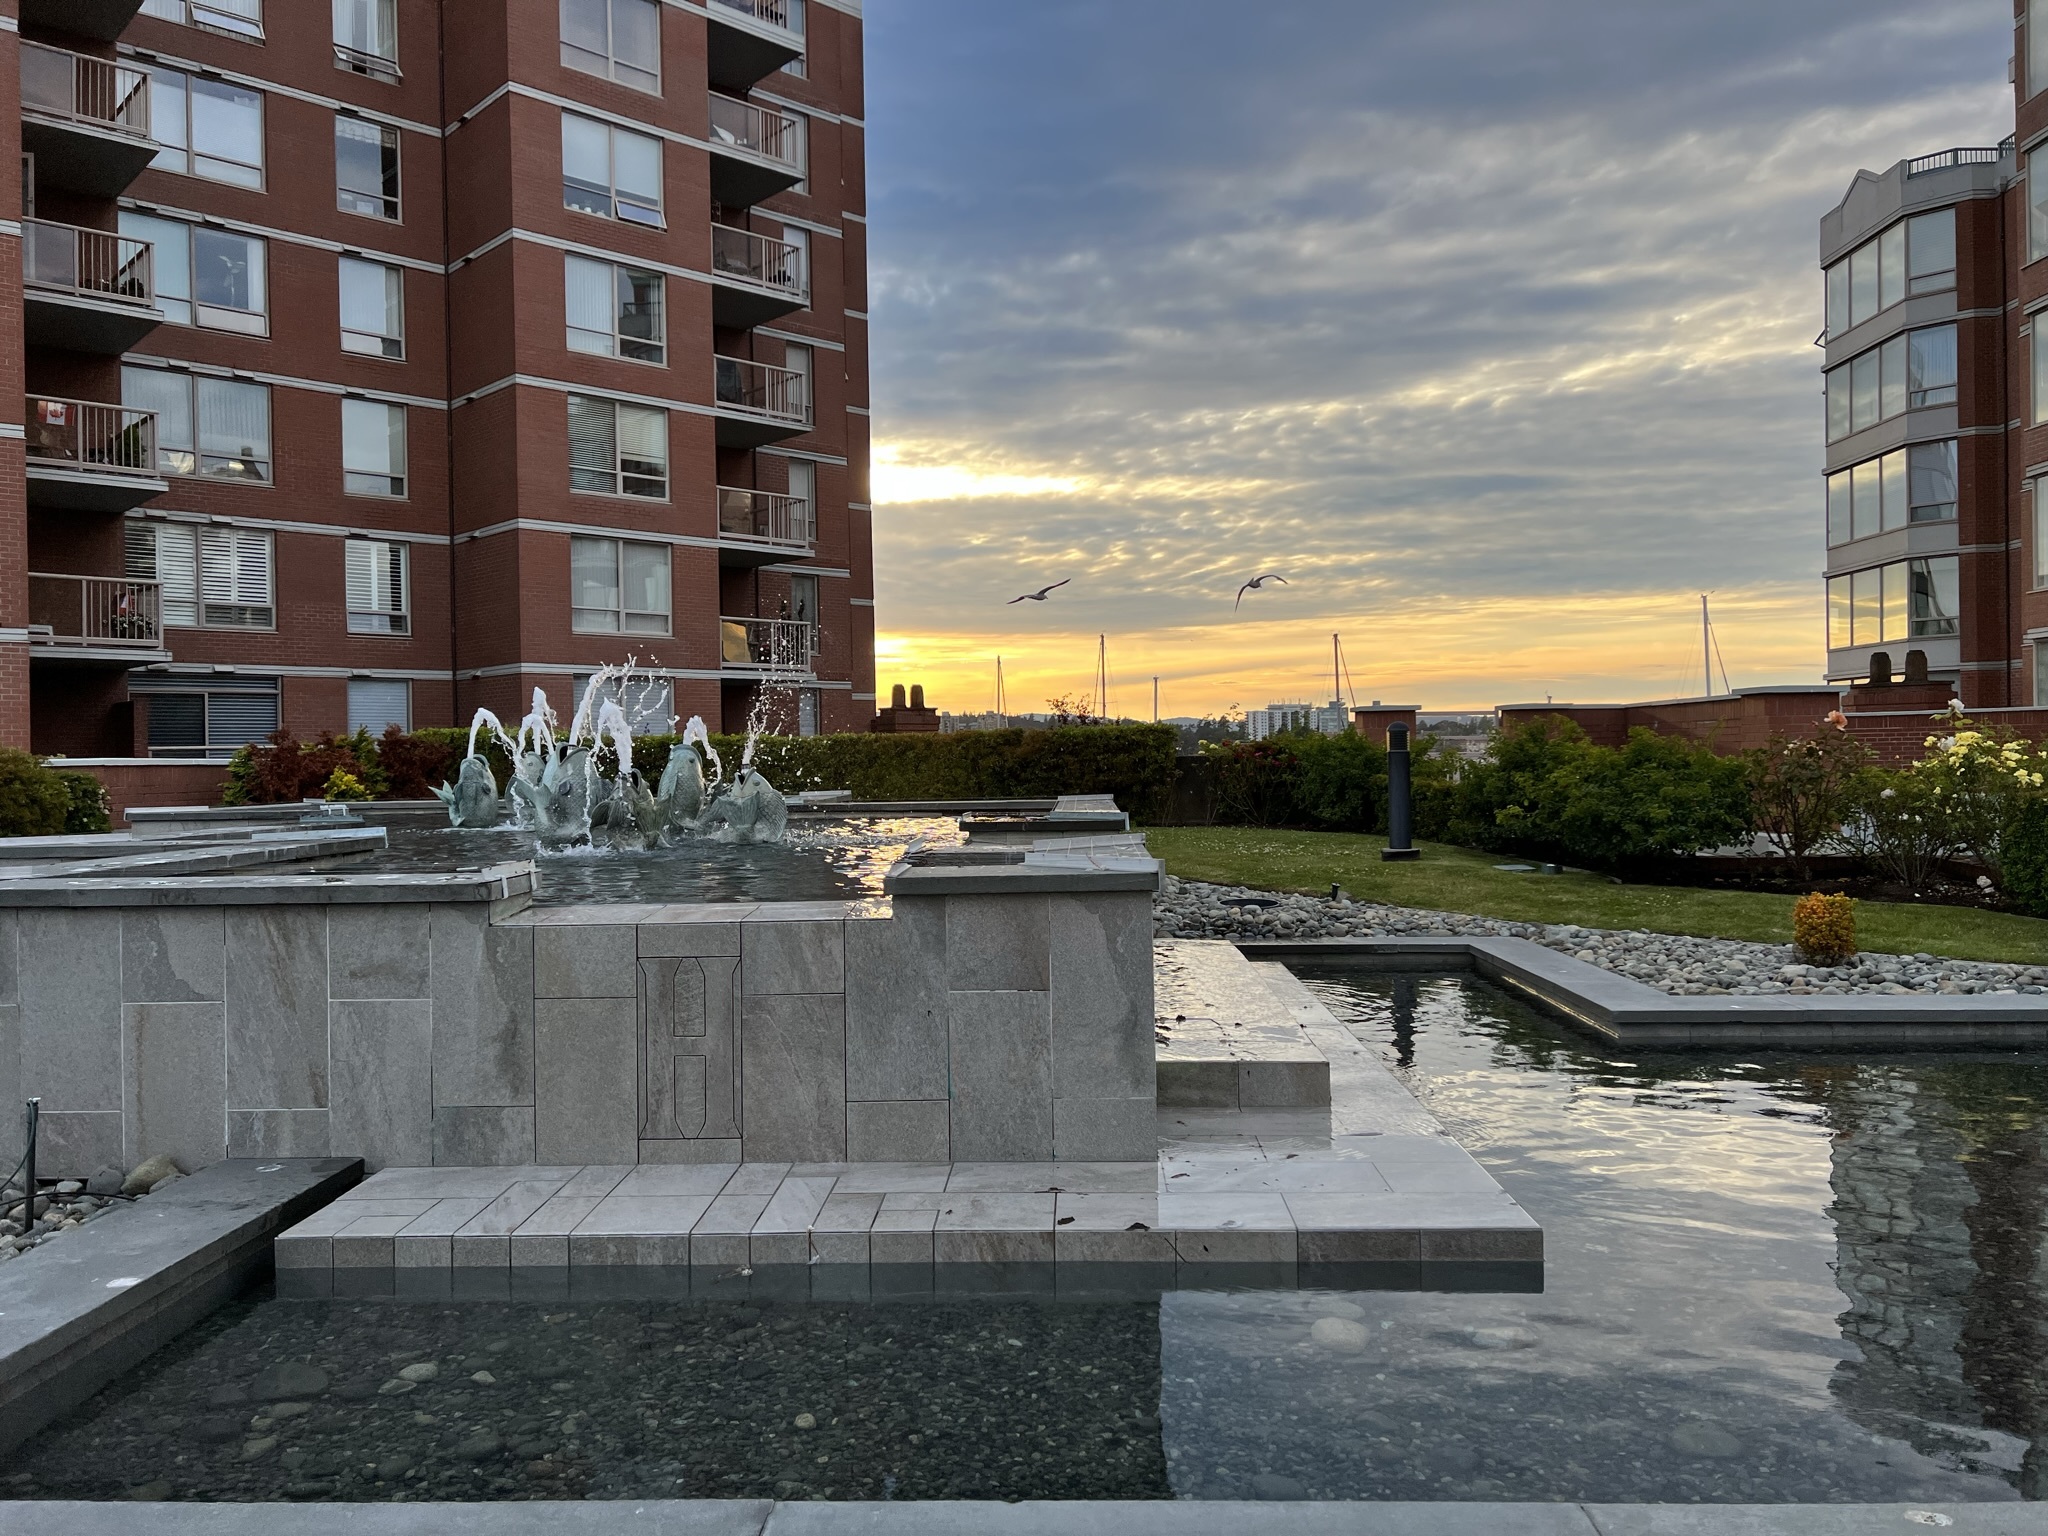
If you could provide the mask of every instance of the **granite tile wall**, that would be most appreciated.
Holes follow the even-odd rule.
[[[1037,894],[899,897],[887,916],[836,903],[498,910],[466,902],[0,910],[0,1156],[19,1157],[21,1097],[43,1097],[42,1169],[72,1175],[166,1151],[188,1169],[228,1156],[363,1155],[373,1169],[387,1166],[1144,1160],[1154,1156],[1150,895]]]

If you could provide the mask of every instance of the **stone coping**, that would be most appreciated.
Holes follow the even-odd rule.
[[[13,1444],[81,1401],[269,1269],[271,1236],[343,1192],[362,1175],[359,1158],[230,1160],[212,1166],[139,1204],[116,1209],[0,1268],[0,1449]]]
[[[1111,1530],[1122,1536],[1626,1536],[1877,1536],[1943,1527],[1961,1536],[2048,1536],[2048,1506],[2039,1503],[1790,1505],[1411,1502],[1084,1501],[1080,1500],[875,1502],[618,1500],[319,1504],[0,1501],[0,1528],[65,1532],[67,1536],[269,1536],[287,1528],[297,1536],[798,1536],[1096,1536]]]
[[[2048,1043],[2048,998],[2015,993],[1933,997],[1888,995],[1676,996],[1525,939],[1448,936],[1369,939],[1247,940],[1236,946],[1253,959],[1377,971],[1471,970],[1617,1044],[1646,1046],[1712,1044],[1821,1048],[1875,1045],[1906,1048],[1976,1045],[2024,1046]]]
[[[94,851],[81,849],[78,857],[8,866],[9,842],[0,840],[0,901],[14,885],[45,885],[61,881],[137,879],[176,875],[205,876],[254,872],[277,866],[297,866],[380,852],[387,846],[387,834],[381,828],[261,832],[231,841],[208,839],[178,845],[123,839],[116,850],[95,856]]]
[[[983,865],[916,865],[905,862],[893,866],[883,881],[884,893],[894,896],[1021,895],[1051,893],[1157,892],[1165,866],[1158,860],[1062,850],[1026,853],[1023,863]]]
[[[0,907],[115,907],[120,908],[435,903],[529,902],[535,888],[534,864],[524,861],[444,872],[291,873],[149,877],[113,874],[85,879],[65,879],[48,872],[0,883]],[[327,854],[310,854],[302,846],[289,862]],[[365,851],[384,846],[381,830]],[[322,834],[322,845],[332,842],[337,834]]]
[[[1233,945],[1220,941],[1154,940],[1154,1036],[1158,1103],[1164,1107],[1224,1109],[1327,1107],[1331,1102],[1329,1063],[1306,1027],[1268,977],[1278,967],[1252,965]]]

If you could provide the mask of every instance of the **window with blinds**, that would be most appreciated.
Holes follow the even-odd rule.
[[[399,542],[356,539],[345,544],[348,629],[351,633],[397,635],[409,634],[407,547]]]
[[[562,117],[563,136],[564,206],[600,216],[663,228],[661,179],[662,153],[660,140],[566,112]]]
[[[162,474],[194,475],[268,483],[272,469],[269,387],[230,379],[203,378],[159,368],[127,366],[122,369],[122,404],[128,408],[151,410],[157,414],[158,469]]]
[[[341,344],[343,351],[394,360],[404,358],[403,295],[403,274],[398,268],[347,256],[339,258]]]
[[[578,632],[661,634],[670,633],[671,589],[671,556],[667,545],[574,535],[571,539],[572,628]]]
[[[125,542],[126,575],[132,580],[154,580],[160,583],[163,621],[166,626],[194,627],[275,628],[272,536],[266,531],[138,521],[127,524]]]
[[[623,403],[600,397],[569,394],[567,400],[571,487],[577,491],[664,499],[667,495],[668,423],[666,411]]]
[[[391,726],[403,731],[410,730],[410,685],[406,679],[351,679],[348,686],[348,731],[367,730],[371,735],[381,737]]]
[[[657,273],[570,254],[565,256],[565,296],[567,319],[567,344],[571,350],[658,364],[665,360],[665,329],[662,276]]]

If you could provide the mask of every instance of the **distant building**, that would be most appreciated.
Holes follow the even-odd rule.
[[[1246,711],[1246,735],[1251,740],[1261,740],[1290,731],[1308,730],[1327,735],[1343,735],[1350,727],[1349,707],[1341,700],[1332,700],[1327,706],[1304,703],[1270,703],[1265,709]]]

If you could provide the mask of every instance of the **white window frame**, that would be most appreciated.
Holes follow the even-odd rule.
[[[396,266],[359,257],[343,255],[338,258],[337,273],[338,308],[342,351],[355,355],[393,361],[403,361],[405,357],[405,272]],[[353,268],[379,273],[386,291],[387,320],[394,318],[397,326],[396,334],[360,330],[347,325],[345,290],[348,271]],[[396,286],[395,317],[390,304],[390,290]]]
[[[570,546],[571,631],[581,633],[667,636],[672,633],[674,602],[673,552],[668,544],[599,536],[571,535]],[[613,586],[618,595],[618,605],[612,608],[578,605],[574,572],[580,559],[594,561],[609,549]],[[627,553],[630,548],[641,559],[660,564],[665,580],[664,606],[661,610],[628,608]]]
[[[565,396],[572,419],[576,403],[607,406],[612,410],[610,470],[605,470],[594,464],[577,465],[572,439],[569,451],[571,492],[633,498],[637,500],[668,500],[671,469],[668,411],[658,408],[641,406],[600,395],[575,392]],[[658,490],[654,489],[656,476],[627,470],[620,427],[621,414],[627,412],[641,412],[660,419],[659,436],[663,456]],[[609,474],[609,486],[593,483],[577,484],[577,475],[593,476]],[[629,488],[637,482],[643,489]]]
[[[595,68],[584,60],[596,58],[594,54],[567,40],[558,6],[558,37],[562,66],[648,94],[660,95],[662,91],[660,48],[664,6],[657,0],[627,0],[627,3],[648,3],[654,20],[656,32],[656,57],[651,71],[629,64],[623,66],[632,76],[653,76],[651,84],[643,84],[640,79],[621,77],[616,28],[618,0],[581,0],[581,3],[601,3],[605,13],[606,33],[605,68]],[[573,0],[561,0],[561,5],[569,5]]]
[[[160,601],[163,627],[275,631],[276,625],[275,547],[271,532],[243,527],[202,525],[132,518],[126,529],[126,566],[131,579],[153,579],[162,583]]]
[[[402,638],[410,634],[411,571],[408,545],[402,541],[353,538],[344,541],[344,570],[348,633]]]
[[[565,110],[562,114],[563,134],[563,198],[565,208],[592,216],[648,228],[665,229],[665,157],[661,139]],[[606,181],[601,193],[609,205],[604,212],[570,200],[572,183],[568,168],[568,140],[574,125],[583,131],[603,132],[606,142]],[[622,194],[619,186],[618,167],[619,139],[623,137],[640,141],[651,148],[655,157],[655,201],[651,206],[638,194]],[[596,195],[596,184],[579,178],[572,185]]]
[[[267,190],[267,116],[265,92],[152,64],[147,71],[150,77],[150,108],[153,140],[160,146],[151,168],[259,191]],[[199,93],[249,95],[256,103],[256,151],[259,159],[252,163],[202,149],[194,141],[193,97]],[[161,110],[160,95],[168,93],[174,80],[179,109],[174,113]],[[165,125],[175,119],[179,137],[174,142],[160,137]],[[203,168],[208,165],[241,173],[221,175]]]
[[[568,350],[666,368],[666,280],[664,274],[649,268],[564,253],[566,342]],[[651,338],[626,334],[626,306],[622,291],[629,278],[650,280],[656,303],[656,335]],[[592,325],[577,325],[574,309],[579,277],[588,282],[603,282],[609,328],[603,331]],[[635,347],[648,355],[635,354]]]
[[[406,406],[350,396],[341,400],[343,488],[346,495],[406,499],[408,490],[409,424]],[[351,463],[351,419],[357,424],[353,430],[381,440],[386,452],[386,461],[380,465],[366,462]]]
[[[402,79],[397,56],[397,0],[332,0],[334,66],[348,72],[394,84]],[[368,43],[375,41],[354,25],[362,7],[369,7],[388,42],[389,52],[359,46],[343,36],[344,30]]]
[[[123,366],[123,404],[138,409],[127,398],[127,380],[177,380],[185,392],[185,413],[193,428],[190,445],[166,445],[163,439],[163,422],[159,417],[157,472],[161,474],[269,487],[275,484],[275,427],[270,386],[236,378],[222,379],[176,370]],[[202,392],[223,386],[259,390],[264,403],[264,443],[260,455],[210,453],[202,447]],[[258,474],[236,473],[230,467],[238,462],[258,466]],[[207,469],[209,459],[218,461],[218,468]]]
[[[396,127],[347,112],[336,112],[335,117],[335,184],[336,206],[339,211],[388,223],[403,223],[403,135]],[[392,152],[392,191],[369,191],[343,186],[340,146],[345,127],[372,130],[378,134],[381,173],[382,150],[387,143]],[[372,211],[365,207],[350,205],[350,196],[376,202],[386,211]]]
[[[181,25],[188,26],[259,44],[265,40],[261,0],[144,0],[139,13]]]

